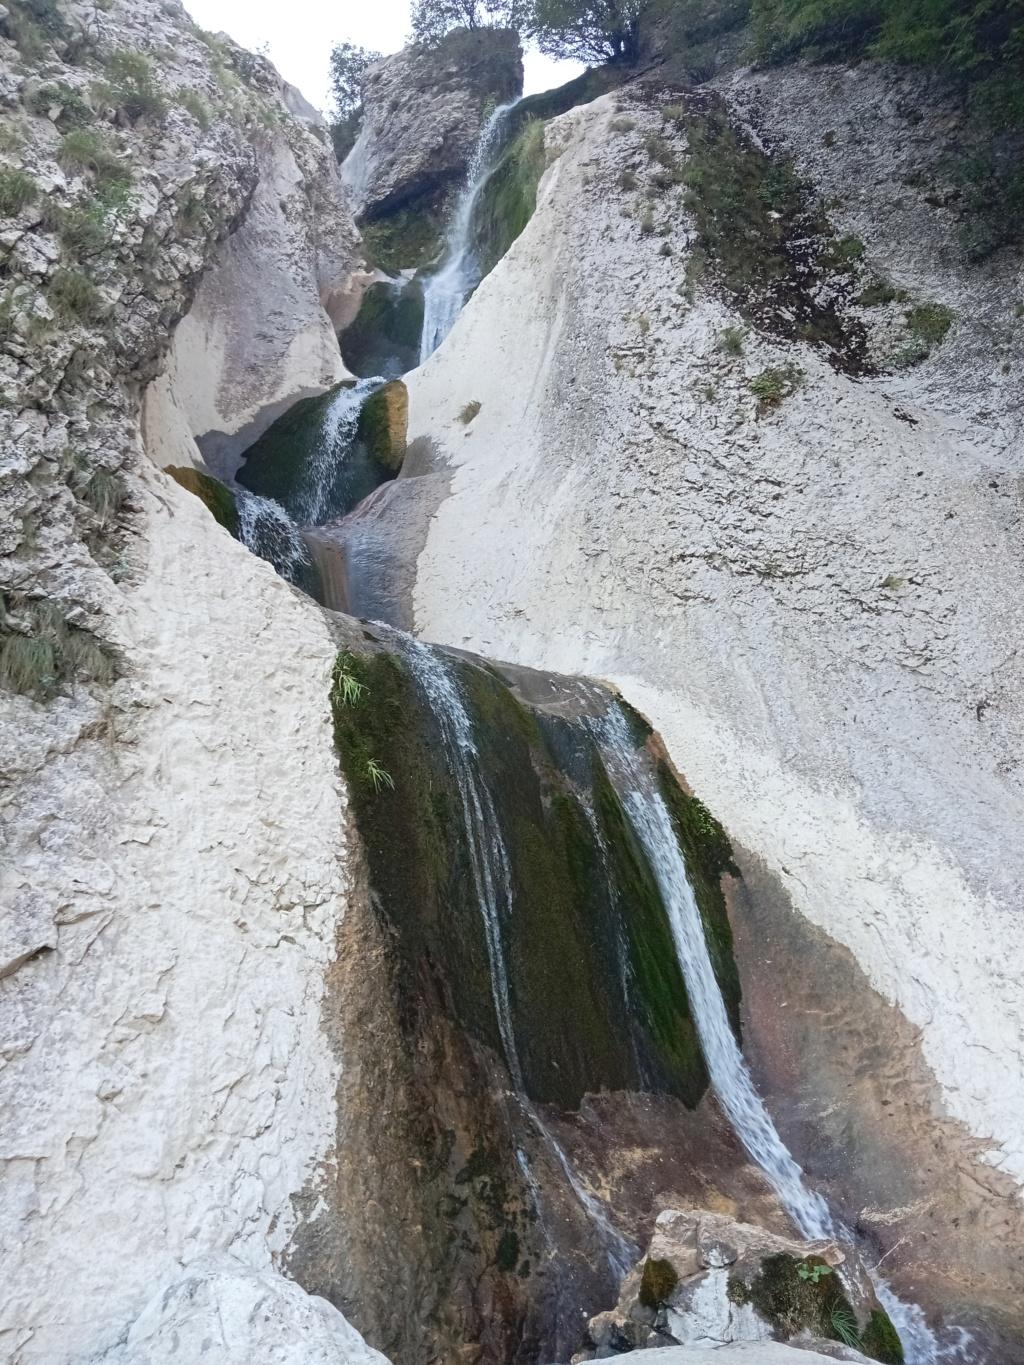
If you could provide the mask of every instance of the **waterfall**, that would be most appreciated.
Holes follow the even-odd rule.
[[[455,776],[460,795],[474,887],[483,922],[493,999],[506,1062],[519,1102],[559,1164],[577,1200],[600,1233],[611,1267],[621,1279],[637,1260],[638,1250],[614,1228],[598,1201],[583,1187],[568,1156],[528,1097],[514,1033],[510,1001],[508,973],[501,930],[503,918],[511,914],[513,901],[510,861],[492,799],[481,768],[470,719],[456,681],[441,651],[414,638],[385,627],[388,637],[398,646],[440,726],[443,746]]]
[[[756,1089],[730,1024],[707,946],[702,919],[669,813],[658,788],[652,765],[636,752],[624,715],[617,706],[603,719],[591,723],[612,781],[651,866],[664,901],[704,1057],[715,1093],[746,1150],[761,1168],[802,1236],[809,1239],[828,1239],[840,1233],[823,1198],[805,1186],[802,1171],[782,1141]],[[902,1336],[907,1365],[937,1365],[939,1346],[919,1307],[902,1303],[877,1273],[874,1280],[877,1295]]]
[[[348,453],[356,433],[361,407],[366,398],[385,381],[376,376],[359,380],[354,386],[340,388],[324,412],[318,440],[307,465],[302,484],[296,496],[294,509],[296,520],[305,525],[314,526],[321,524],[332,512],[330,504],[340,464]]]
[[[234,491],[239,520],[239,540],[254,554],[272,564],[279,574],[291,582],[297,582],[303,571],[311,566],[309,553],[297,527],[279,503],[237,486]]]
[[[437,273],[426,278],[424,285],[424,316],[420,347],[420,365],[434,352],[451,330],[466,299],[479,282],[481,275],[471,237],[473,215],[476,204],[491,169],[490,161],[505,116],[514,106],[514,102],[496,108],[481,131],[464,187],[460,194],[451,224],[446,234],[445,262]]]

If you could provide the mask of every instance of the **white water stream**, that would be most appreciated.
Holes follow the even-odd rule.
[[[623,714],[617,707],[592,725],[611,779],[654,872],[665,905],[703,1053],[715,1093],[747,1152],[759,1164],[800,1233],[808,1239],[826,1239],[839,1235],[850,1238],[849,1231],[837,1227],[823,1198],[804,1185],[803,1173],[781,1139],[755,1087],[731,1027],[709,953],[700,912],[667,807],[657,787],[653,766],[638,753]],[[906,1365],[938,1365],[940,1348],[918,1305],[902,1303],[878,1273],[872,1276],[878,1298],[889,1314],[904,1345]]]
[[[502,920],[513,911],[510,861],[490,793],[481,769],[471,723],[456,680],[442,652],[409,636],[388,630],[420,685],[439,724],[445,751],[453,770],[460,794],[475,891],[483,921],[493,998],[506,1061],[519,1102],[559,1164],[580,1205],[598,1230],[612,1268],[621,1279],[636,1262],[639,1250],[613,1227],[599,1201],[585,1189],[566,1153],[528,1097],[515,1038],[510,1003],[508,976],[502,934]],[[533,1178],[526,1177],[535,1190]]]
[[[358,380],[354,386],[341,388],[329,404],[322,418],[318,442],[309,461],[295,507],[296,521],[312,527],[321,524],[330,511],[329,502],[337,476],[339,464],[348,453],[357,428],[361,407],[366,398],[384,382],[380,376]]]
[[[497,107],[481,131],[463,190],[460,194],[452,221],[446,233],[444,264],[438,272],[426,278],[424,285],[424,317],[420,348],[420,365],[434,352],[451,330],[468,296],[480,281],[481,269],[474,250],[471,235],[474,208],[491,169],[490,158],[497,143],[505,116],[514,106],[515,102]]]
[[[292,582],[300,569],[310,564],[309,552],[298,529],[285,510],[277,501],[261,496],[237,485],[233,488],[239,521],[239,540],[254,554],[272,564],[280,575]]]

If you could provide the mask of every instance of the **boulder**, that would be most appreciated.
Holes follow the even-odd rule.
[[[831,1241],[807,1241],[779,1236],[762,1228],[704,1210],[667,1210],[659,1214],[647,1256],[624,1278],[616,1307],[589,1320],[585,1348],[573,1359],[575,1363],[648,1348],[679,1345],[705,1347],[728,1343],[795,1340],[800,1346],[811,1345],[833,1358],[852,1360],[874,1359],[900,1365],[904,1356],[898,1339],[853,1245]]]
[[[386,384],[365,400],[360,411],[357,435],[366,442],[368,453],[386,469],[396,473],[401,467],[407,444],[409,402],[407,386],[399,379]]]

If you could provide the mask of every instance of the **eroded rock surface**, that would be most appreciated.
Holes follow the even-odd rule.
[[[1024,1181],[1019,984],[1022,802],[1017,757],[1023,720],[1014,647],[1022,601],[1019,378],[1024,360],[1020,260],[1008,252],[973,267],[958,252],[956,218],[927,202],[927,182],[915,189],[912,165],[941,157],[952,115],[910,80],[867,65],[854,73],[817,69],[741,75],[718,92],[752,146],[789,150],[831,204],[832,243],[858,260],[827,268],[817,295],[863,343],[863,369],[852,376],[828,346],[793,338],[793,317],[751,323],[713,273],[689,268],[700,231],[672,175],[688,168],[687,97],[671,92],[603,98],[548,125],[549,167],[533,221],[473,297],[449,338],[409,382],[411,440],[428,437],[453,470],[451,496],[435,516],[417,574],[416,625],[427,636],[502,657],[613,678],[660,730],[697,792],[783,887],[796,911],[851,951],[871,986],[901,1010],[912,1027],[899,1047],[919,1047],[938,1084],[906,1128],[891,1119],[892,1160],[913,1173],[934,1103],[961,1126],[955,1176],[932,1181],[921,1205],[870,1200],[869,1157],[840,1138],[811,1152],[800,1144],[800,1123],[784,1132],[814,1180],[856,1167],[860,1203],[870,1214],[896,1283],[928,1261],[927,1219],[958,1219],[961,1181],[989,1211],[957,1226],[961,1313],[986,1316],[1019,1299],[1023,1234],[1019,1197],[993,1188],[987,1164]],[[924,305],[948,310],[953,322],[939,344],[912,355],[907,316]],[[875,1057],[849,1000],[853,1077]],[[926,112],[908,142],[891,110],[907,98]],[[793,1035],[806,1054],[827,1044],[808,1016]],[[976,1299],[975,1266],[995,1276]],[[468,402],[481,405],[469,427],[457,419]],[[772,964],[780,988],[792,963]],[[693,115],[706,130],[709,102]]]

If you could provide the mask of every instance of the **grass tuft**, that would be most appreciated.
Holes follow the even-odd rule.
[[[13,169],[0,171],[0,217],[14,217],[38,198],[38,186],[32,177],[21,170]]]

